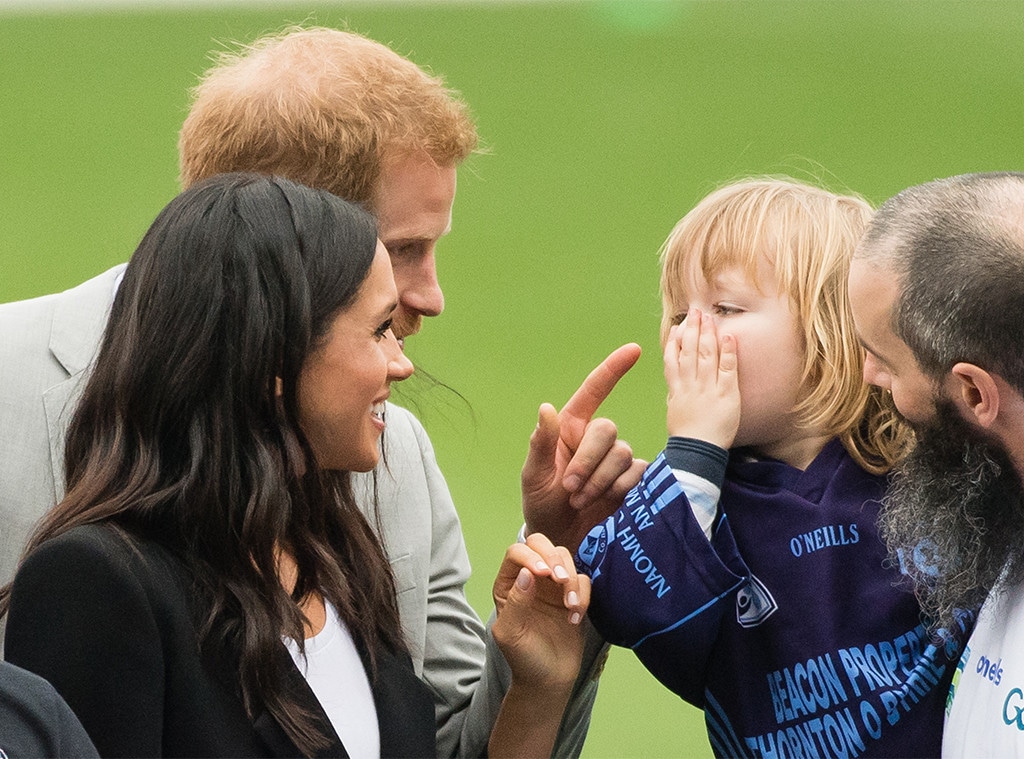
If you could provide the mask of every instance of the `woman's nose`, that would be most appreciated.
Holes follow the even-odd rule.
[[[390,329],[386,334],[388,357],[388,377],[389,381],[400,381],[406,379],[414,373],[414,366],[411,361],[404,352],[403,347]]]

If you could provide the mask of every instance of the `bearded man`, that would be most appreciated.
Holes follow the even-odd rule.
[[[953,635],[966,633],[971,610],[984,602],[953,682],[943,740],[943,756],[1024,756],[1024,388],[1024,173],[966,174],[905,189],[881,207],[858,248],[849,276],[848,291],[859,335],[866,350],[865,380],[891,391],[896,407],[916,429],[919,444],[895,476],[882,513],[883,531],[894,557],[909,575],[935,628]]]

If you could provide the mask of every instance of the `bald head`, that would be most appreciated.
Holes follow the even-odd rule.
[[[899,291],[891,313],[893,332],[910,347],[923,372],[939,380],[957,361],[969,361],[999,374],[1024,393],[1024,174],[1013,173],[967,174],[934,181],[906,189],[881,206],[858,247],[854,260],[891,273]]]
[[[907,188],[882,205],[869,226],[856,253],[858,259],[881,262],[903,269],[908,263],[944,253],[955,256],[956,250],[929,247],[972,237],[982,249],[994,244],[1008,244],[1024,250],[1024,173],[1003,172],[959,175]]]

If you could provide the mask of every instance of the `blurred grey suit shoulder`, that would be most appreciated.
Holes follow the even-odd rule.
[[[431,689],[435,699],[438,756],[483,756],[496,711],[490,708],[490,698],[478,688],[485,659],[485,628],[465,597],[465,585],[472,573],[460,521],[428,436],[420,422],[406,409],[387,403],[385,416],[384,455],[375,472],[355,475],[354,484],[357,501],[371,523],[377,527],[374,508],[379,510],[379,531],[395,577],[400,617],[416,671]],[[374,479],[378,497],[373,497]]]
[[[125,268],[122,264],[70,290],[38,298],[0,305],[0,584],[10,581],[30,532],[39,518],[63,496],[63,441],[74,403],[81,391],[88,368],[101,339],[117,280]]]

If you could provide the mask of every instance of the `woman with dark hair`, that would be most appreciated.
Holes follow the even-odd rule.
[[[426,756],[434,753],[433,699],[414,674],[401,635],[393,577],[379,540],[354,503],[348,473],[376,466],[390,383],[408,377],[414,370],[389,328],[397,297],[388,257],[370,215],[330,194],[275,178],[240,174],[215,177],[182,193],[161,212],[136,251],[119,287],[96,363],[69,429],[66,451],[67,496],[39,523],[14,582],[0,596],[0,613],[8,612],[6,658],[48,679],[75,710],[102,756],[246,756],[279,755]],[[585,610],[588,585],[577,579],[567,552],[533,537],[529,544],[509,551],[494,591],[510,609],[505,627],[560,604],[576,616]],[[509,587],[527,564],[538,580],[519,579],[521,593]],[[542,559],[571,575],[535,566]]]

